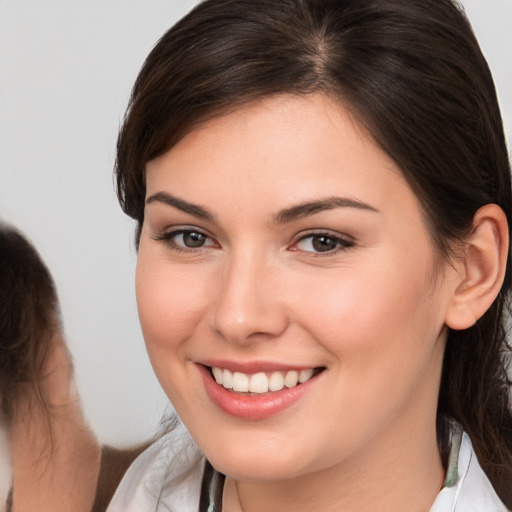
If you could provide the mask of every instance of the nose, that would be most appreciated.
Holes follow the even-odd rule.
[[[277,337],[285,331],[288,325],[288,317],[285,306],[282,302],[282,289],[278,285],[278,272],[271,264],[255,254],[245,254],[231,258],[220,278],[221,283],[215,297],[213,311],[213,329],[227,341],[240,344],[252,342],[257,340],[272,339]]]

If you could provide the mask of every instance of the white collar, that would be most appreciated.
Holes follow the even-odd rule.
[[[452,420],[450,424],[450,456],[444,485],[429,512],[507,512],[506,508],[497,495],[487,477],[480,466],[468,435],[462,429],[460,424]]]

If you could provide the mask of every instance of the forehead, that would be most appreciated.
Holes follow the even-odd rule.
[[[320,94],[302,96],[280,95],[254,101],[231,112],[201,124],[190,132],[165,154],[149,162],[146,167],[148,195],[157,192],[156,187],[169,186],[186,189],[193,185],[195,194],[200,194],[202,189],[211,185],[210,180],[218,187],[229,184],[239,190],[256,191],[255,185],[266,185],[266,189],[285,187],[291,195],[325,191],[329,187],[339,188],[342,179],[348,192],[352,183],[358,182],[361,187],[366,179],[368,186],[367,194],[371,194],[376,182],[402,180],[401,173],[395,163],[384,153],[340,101]]]

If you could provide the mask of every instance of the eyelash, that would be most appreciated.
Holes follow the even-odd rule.
[[[187,229],[183,228],[169,232],[165,232],[153,238],[155,241],[162,242],[166,243],[172,250],[179,252],[187,252],[187,253],[200,251],[206,247],[212,247],[216,245],[215,243],[210,244],[206,245],[202,245],[197,247],[188,247],[184,245],[180,245],[176,243],[175,238],[181,235],[198,235],[202,237],[206,240],[210,240],[213,242],[212,238],[200,230],[196,229]]]
[[[183,228],[169,232],[163,233],[154,237],[154,240],[166,243],[173,250],[180,252],[197,252],[202,250],[206,247],[214,247],[217,245],[212,238],[200,230],[196,229],[187,229]],[[318,240],[323,238],[331,242],[335,247],[326,251],[302,250],[302,252],[307,254],[311,257],[316,257],[329,256],[349,249],[354,246],[354,241],[328,232],[313,232],[302,236],[288,249],[292,251],[301,251],[297,246],[302,242],[311,239],[311,243],[314,244],[314,239]],[[213,243],[200,245],[196,247],[188,247],[183,244],[176,243],[175,238],[181,235],[199,235],[199,237],[204,237],[205,242],[209,240]]]
[[[316,232],[312,233],[309,233],[302,236],[297,240],[290,249],[294,251],[301,250],[296,247],[301,243],[311,238],[311,244],[314,244],[314,240],[319,240],[323,238],[332,242],[335,247],[326,251],[301,251],[312,257],[319,257],[330,256],[349,249],[355,245],[354,241],[329,232]]]

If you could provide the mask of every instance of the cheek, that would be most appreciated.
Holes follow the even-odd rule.
[[[326,398],[325,407],[332,411],[343,411],[331,423],[333,437],[349,410],[352,423],[347,430],[354,439],[361,439],[360,434],[378,427],[393,419],[407,404],[420,403],[419,397],[428,396],[433,402],[442,359],[442,343],[438,343],[441,327],[440,303],[434,302],[430,292],[425,263],[418,269],[409,268],[397,261],[392,266],[388,260],[385,273],[366,265],[364,272],[350,271],[328,279],[311,281],[308,286],[307,303],[297,301],[297,317],[302,325],[329,355],[332,395]]]
[[[353,268],[342,269],[336,274],[313,280],[308,285],[308,294],[301,294],[302,302],[296,302],[297,320],[320,341],[328,351],[343,359],[343,365],[360,359],[366,362],[382,360],[383,354],[398,356],[401,351],[403,355],[409,350],[417,350],[419,344],[427,344],[435,340],[442,325],[441,307],[436,298],[431,295],[427,277],[430,273],[424,260],[420,266],[392,256],[382,255],[378,260],[379,264],[363,266],[359,269]]]
[[[204,288],[201,280],[187,272],[180,271],[169,266],[146,263],[146,258],[139,255],[136,274],[136,292],[138,312],[144,337],[150,356],[156,351],[171,350],[176,351],[188,337],[202,317],[204,306]]]

